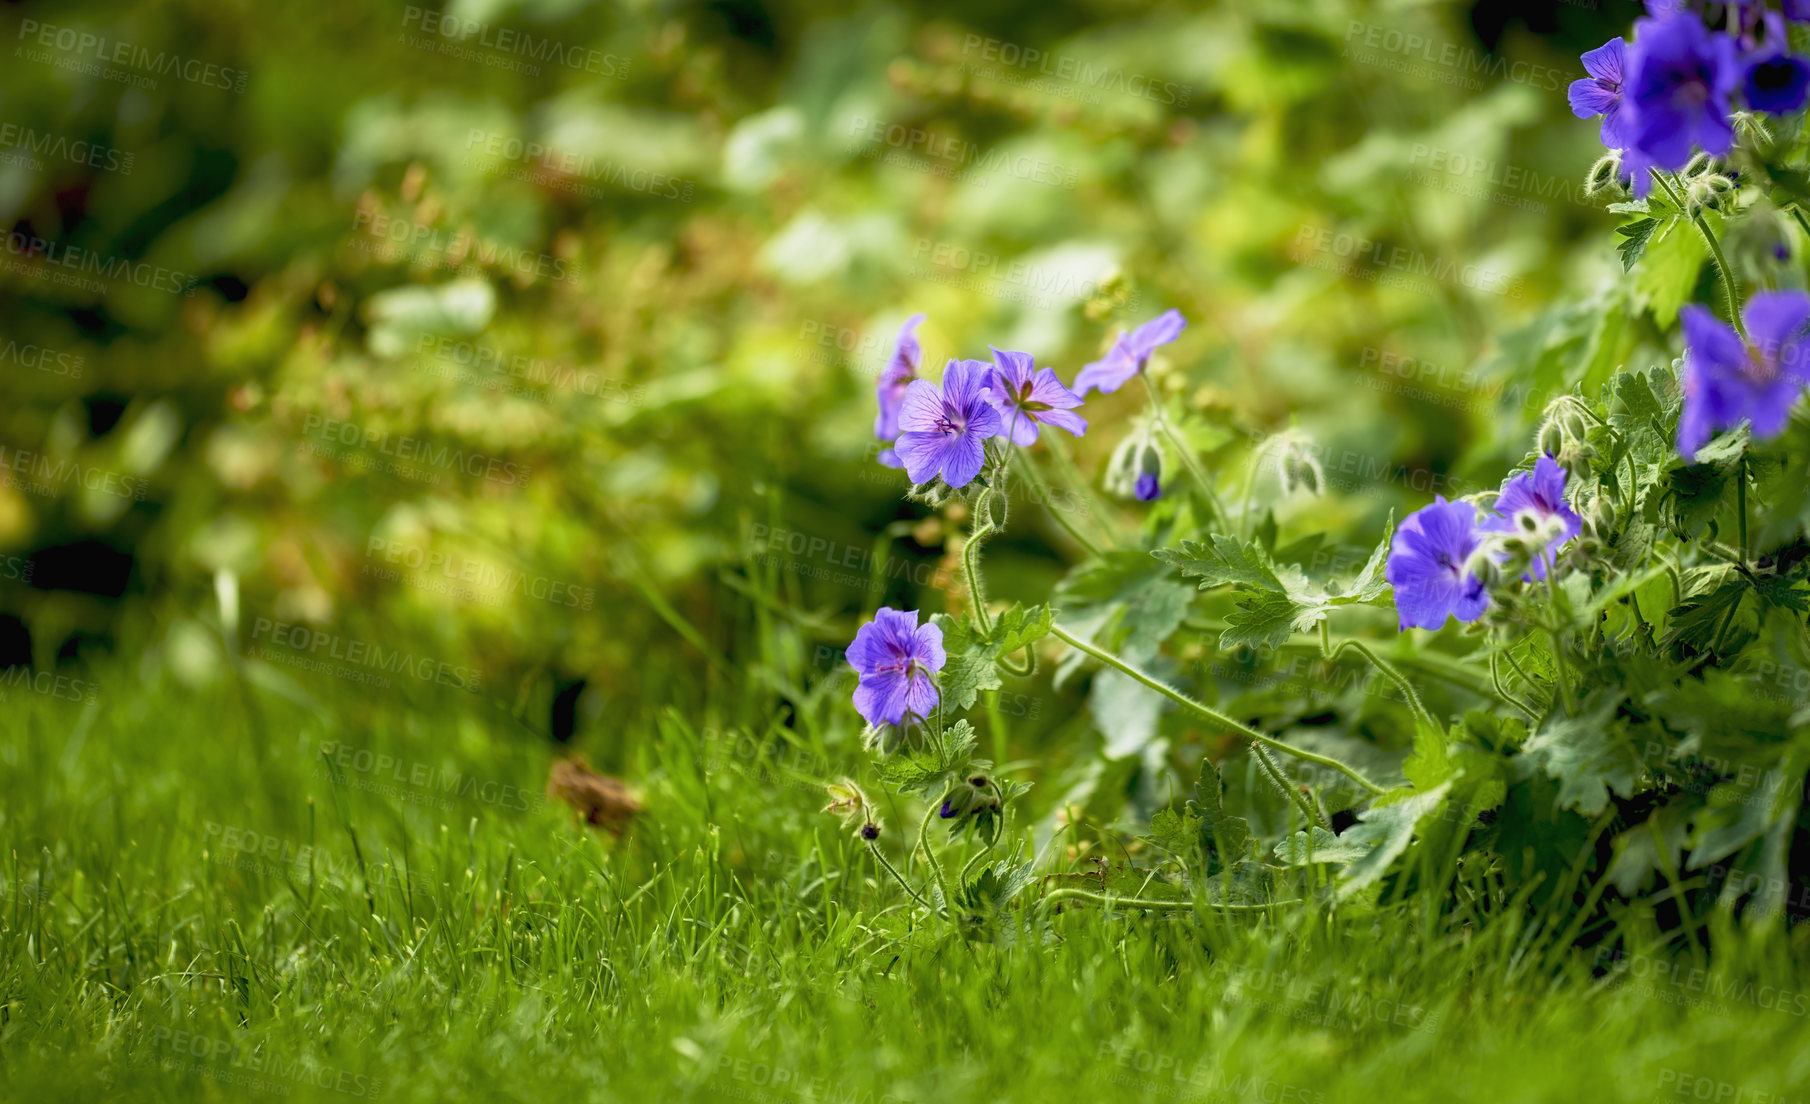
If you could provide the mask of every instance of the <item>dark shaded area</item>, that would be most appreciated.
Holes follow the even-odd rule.
[[[132,577],[134,555],[93,538],[40,549],[32,555],[32,587],[38,590],[60,590],[118,599],[127,592]]]

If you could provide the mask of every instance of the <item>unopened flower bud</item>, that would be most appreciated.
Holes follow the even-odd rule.
[[[1622,190],[1619,181],[1621,173],[1621,157],[1619,151],[1611,150],[1597,161],[1589,171],[1584,188],[1585,194],[1591,196],[1612,188],[1618,192]]]
[[[954,819],[973,813],[996,812],[1001,808],[1000,794],[989,776],[977,773],[960,782],[947,793],[939,811],[940,819]]]
[[[1556,456],[1564,446],[1565,442],[1563,429],[1557,420],[1549,418],[1541,427],[1537,439],[1537,446],[1540,452],[1546,455]]]

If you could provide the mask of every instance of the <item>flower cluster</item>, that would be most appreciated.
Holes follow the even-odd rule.
[[[879,454],[883,465],[904,468],[914,484],[940,477],[951,488],[962,488],[977,477],[985,464],[985,441],[999,436],[1026,448],[1036,442],[1044,425],[1055,426],[1078,437],[1086,434],[1087,422],[1073,412],[1083,399],[1061,383],[1053,368],[1037,368],[1029,353],[993,349],[993,362],[952,358],[946,365],[940,385],[917,376],[922,350],[915,331],[925,316],[916,314],[904,322],[877,387],[879,411],[874,425],[877,438],[893,446]]]
[[[1810,59],[1789,52],[1787,27],[1790,22],[1810,22],[1810,2],[1787,0],[1779,11],[1758,0],[1708,5],[1651,0],[1648,17],[1636,21],[1632,42],[1616,38],[1581,56],[1587,76],[1569,86],[1569,103],[1578,118],[1601,117],[1601,140],[1614,152],[1608,157],[1641,197],[1657,182],[1691,215],[1736,189],[1739,171],[1705,168],[1700,152],[1719,159],[1733,154],[1742,112],[1776,115],[1799,111],[1810,103]],[[1679,454],[1690,462],[1715,433],[1747,423],[1756,440],[1783,433],[1791,406],[1810,383],[1803,355],[1804,330],[1810,323],[1810,296],[1800,291],[1757,292],[1737,314],[1735,278],[1717,252],[1730,302],[1728,323],[1695,303],[1681,308],[1686,353],[1680,382],[1684,401],[1676,442]],[[1664,176],[1685,169],[1690,181]]]
[[[1489,516],[1479,519],[1476,507],[1464,500],[1449,502],[1442,496],[1405,519],[1393,540],[1384,576],[1394,588],[1400,628],[1440,629],[1450,617],[1469,623],[1481,617],[1490,602],[1486,581],[1519,550],[1527,561],[1527,574],[1542,580],[1555,565],[1555,553],[1581,531],[1583,521],[1564,498],[1568,472],[1549,456],[1541,456],[1532,471],[1514,474],[1502,485]]]
[[[1810,16],[1803,3],[1788,3],[1783,14],[1754,1],[1712,5],[1720,29],[1712,29],[1691,5],[1660,0],[1648,4],[1653,14],[1636,22],[1633,42],[1617,38],[1581,56],[1587,77],[1571,83],[1567,97],[1578,118],[1600,117],[1602,143],[1621,154],[1621,171],[1638,195],[1645,196],[1652,186],[1652,170],[1681,170],[1698,149],[1713,156],[1726,156],[1734,143],[1733,113],[1738,105],[1750,111],[1779,115],[1801,109],[1810,97],[1810,61],[1787,50],[1786,22]]]

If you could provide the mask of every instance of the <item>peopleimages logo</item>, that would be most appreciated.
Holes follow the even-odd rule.
[[[249,76],[248,70],[225,67],[173,53],[148,48],[69,27],[23,18],[16,39],[31,46],[57,50],[76,64],[61,67],[91,71],[86,60],[160,76],[173,76],[190,83],[237,92],[244,92]],[[48,55],[15,49],[15,57],[24,56],[30,60],[59,64]],[[123,82],[155,88],[157,83],[139,78]],[[118,80],[114,74],[101,71],[96,74]]]
[[[41,238],[19,231],[11,231],[4,238],[5,250],[15,256],[37,260],[39,268],[49,269],[49,273],[42,273],[9,261],[8,267],[25,275],[47,274],[60,282],[72,283],[101,292],[107,291],[105,284],[82,278],[91,274],[110,281],[124,281],[139,287],[192,297],[200,278],[180,271],[113,256],[104,256],[94,251]]]
[[[458,471],[475,478],[484,478],[510,487],[525,484],[532,469],[528,466],[407,435],[393,434],[366,428],[311,412],[304,419],[303,436],[317,435],[323,444],[368,450],[381,457],[421,464],[447,471]]]
[[[504,57],[525,59],[536,62],[552,62],[573,70],[615,79],[627,79],[630,69],[630,59],[591,48],[562,43],[551,38],[414,6],[406,6],[402,26],[413,27],[457,45],[482,48]],[[538,66],[518,66],[523,71],[538,76]]]
[[[279,645],[298,656],[322,662],[331,661],[357,668],[409,675],[421,681],[446,685],[474,693],[480,692],[479,673],[474,669],[420,656],[313,628],[260,617],[254,621],[252,654],[263,659],[256,642]]]
[[[1011,70],[1026,71],[1097,91],[1119,93],[1169,106],[1189,107],[1194,89],[1192,85],[1168,81],[1115,67],[1101,66],[1087,60],[970,33],[965,36],[962,53],[966,56],[978,53],[982,60],[997,63]]]
[[[135,163],[134,154],[63,135],[47,132],[39,132],[16,123],[2,123],[0,127],[0,147],[19,150],[61,161],[129,175]]]
[[[46,372],[53,375],[80,379],[86,360],[81,356],[34,344],[24,344],[8,339],[0,347],[0,362],[18,364],[24,367]]]

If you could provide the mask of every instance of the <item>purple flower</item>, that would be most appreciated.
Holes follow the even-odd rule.
[[[1086,365],[1076,377],[1074,392],[1084,398],[1090,390],[1097,388],[1103,393],[1112,393],[1143,369],[1155,349],[1177,339],[1186,326],[1186,322],[1178,310],[1172,309],[1128,333],[1120,332],[1105,358]]]
[[[1788,20],[1796,22],[1810,22],[1810,0],[1783,0],[1782,9],[1784,17]]]
[[[1800,56],[1786,53],[1781,50],[1760,54],[1749,61],[1744,77],[1743,88],[1745,100],[1750,108],[1773,114],[1785,114],[1802,108],[1810,97],[1810,63]]]
[[[1696,146],[1713,155],[1726,155],[1735,137],[1728,118],[1730,98],[1741,78],[1734,38],[1710,32],[1696,15],[1681,13],[1636,21],[1636,39],[1627,56],[1624,109],[1631,107],[1631,118],[1623,118],[1617,126],[1633,149],[1662,169],[1682,169]]]
[[[1085,434],[1088,423],[1070,410],[1082,404],[1082,399],[1062,385],[1052,368],[1034,369],[1034,359],[1030,354],[995,349],[993,353],[996,367],[989,370],[985,378],[991,404],[1005,423],[1007,436],[1017,445],[1028,446],[1037,441],[1040,425],[1045,423],[1065,430],[1078,437]]]
[[[921,358],[921,348],[915,330],[925,317],[921,312],[908,318],[900,329],[889,361],[879,376],[877,391],[879,410],[875,424],[875,434],[882,441],[893,441],[900,435],[899,412],[907,387],[917,378],[917,371]]]
[[[951,359],[946,366],[941,387],[921,379],[912,381],[906,390],[898,419],[902,430],[895,449],[913,483],[924,483],[939,473],[950,487],[962,487],[974,479],[984,464],[984,440],[999,435],[1004,428],[998,412],[986,400],[985,376],[991,367],[984,362]]]
[[[1136,499],[1143,502],[1155,501],[1161,495],[1159,481],[1156,473],[1146,471],[1138,476],[1134,489]]]
[[[1512,533],[1521,529],[1524,515],[1542,527],[1555,517],[1560,521],[1559,535],[1550,541],[1531,565],[1532,577],[1543,580],[1552,563],[1556,550],[1581,532],[1582,518],[1567,505],[1563,494],[1569,473],[1550,456],[1540,456],[1532,472],[1521,472],[1511,477],[1503,486],[1494,505],[1496,516],[1482,523],[1485,529]]]
[[[1580,56],[1588,76],[1569,85],[1568,100],[1575,115],[1580,119],[1602,116],[1600,135],[1604,146],[1611,148],[1622,148],[1627,144],[1623,136],[1621,124],[1626,42],[1617,36],[1601,46]]]
[[[1451,615],[1463,623],[1479,619],[1489,601],[1481,580],[1466,571],[1466,563],[1484,539],[1476,523],[1476,510],[1468,501],[1447,502],[1443,496],[1436,496],[1435,502],[1408,516],[1395,534],[1384,576],[1393,587],[1401,631],[1411,627],[1440,629]]]
[[[860,677],[853,697],[854,705],[869,725],[902,725],[908,716],[924,718],[939,704],[939,694],[931,674],[941,670],[946,662],[942,631],[936,624],[918,625],[918,611],[903,611],[881,606],[872,621],[861,626],[846,656]]]
[[[1786,426],[1791,405],[1810,380],[1810,350],[1804,342],[1805,323],[1810,323],[1810,294],[1800,291],[1763,291],[1752,294],[1742,314],[1748,334],[1748,342],[1701,305],[1686,305],[1681,311],[1686,346],[1682,382],[1684,405],[1678,428],[1679,453],[1689,462],[1716,431],[1731,428],[1746,419],[1756,439],[1776,437]]]

